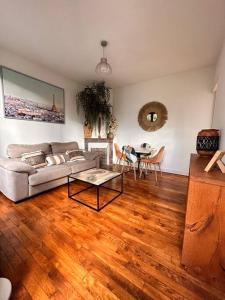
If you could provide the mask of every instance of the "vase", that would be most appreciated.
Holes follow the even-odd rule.
[[[85,122],[84,127],[83,125],[84,133],[84,137],[87,138],[91,138],[92,136],[92,132],[93,130],[91,126]]]
[[[213,156],[218,149],[219,149],[219,145],[220,131],[216,129],[203,129],[198,133],[196,147],[197,153],[201,156]]]
[[[111,132],[109,131],[107,135],[108,140],[109,139],[113,139],[114,137],[114,136],[113,132]]]

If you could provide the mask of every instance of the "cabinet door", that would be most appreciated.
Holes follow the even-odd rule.
[[[187,207],[185,227],[182,256],[182,263],[198,273],[203,273],[206,275],[212,271],[212,266],[218,253],[218,245],[220,242],[220,216],[221,196],[222,188],[219,186],[197,182],[190,180],[189,185]]]
[[[220,271],[220,275],[219,273],[220,279],[222,276],[225,282],[225,188],[224,186],[221,190],[220,204],[219,207],[219,244],[218,249],[219,247],[218,264]]]

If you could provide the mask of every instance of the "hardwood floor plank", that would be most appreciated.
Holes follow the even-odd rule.
[[[93,211],[67,198],[67,187],[63,186],[34,197],[16,205],[0,194],[0,275],[8,277],[12,281],[13,287],[12,299],[45,299],[92,300],[96,299],[129,300],[139,299],[144,300],[152,299],[157,300],[179,299],[194,300],[225,300],[225,289],[220,289],[186,272],[180,263],[181,249],[183,236],[186,201],[187,183],[187,177],[165,173],[156,187],[152,174],[148,174],[146,179],[139,179],[134,183],[133,174],[127,173],[124,177],[124,194],[117,199],[99,213]],[[109,195],[102,191],[104,197]],[[112,183],[115,188],[118,183]]]

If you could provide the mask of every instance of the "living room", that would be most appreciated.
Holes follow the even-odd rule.
[[[0,64],[1,68],[0,101],[0,283],[0,299],[225,299],[225,236],[223,215],[225,211],[225,171],[222,158],[225,153],[225,117],[225,0],[178,1],[139,0],[107,1],[100,0],[52,1],[11,1],[1,0],[0,37]]]

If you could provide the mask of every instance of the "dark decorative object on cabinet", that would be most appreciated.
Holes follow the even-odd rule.
[[[215,129],[203,129],[198,133],[196,147],[197,153],[201,156],[213,156],[215,153],[219,148],[219,142],[220,134],[219,130]]]

